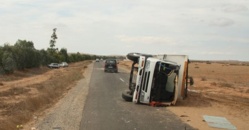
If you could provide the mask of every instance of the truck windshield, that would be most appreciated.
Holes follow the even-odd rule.
[[[174,69],[168,64],[160,62],[156,63],[159,64],[159,73],[162,73],[166,75],[170,75],[173,71]]]

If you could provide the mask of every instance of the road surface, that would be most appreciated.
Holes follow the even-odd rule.
[[[122,99],[121,95],[124,90],[128,89],[128,83],[129,73],[126,72],[120,69],[118,73],[105,73],[103,69],[104,63],[102,62],[95,62],[93,66],[93,70],[90,82],[89,91],[86,101],[80,126],[80,130],[192,130],[193,128],[188,125],[184,123],[177,117],[169,111],[164,107],[153,107],[145,105],[141,105],[135,104],[131,102],[127,102]]]

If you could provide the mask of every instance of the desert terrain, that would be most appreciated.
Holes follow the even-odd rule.
[[[202,130],[213,130],[218,129],[209,127],[203,118],[203,115],[215,116],[219,116],[227,118],[238,130],[247,130],[249,127],[249,79],[249,65],[245,64],[233,63],[234,64],[224,63],[202,62],[191,62],[189,65],[189,76],[193,77],[194,81],[194,85],[190,86],[189,87],[188,97],[186,99],[178,101],[175,106],[170,106],[165,108],[174,113],[185,122],[195,128]],[[119,64],[128,70],[131,65],[130,61],[124,61]]]
[[[176,114],[183,121],[197,129],[204,130],[215,130],[215,128],[210,128],[203,119],[203,115],[220,116],[227,118],[239,130],[246,130],[249,126],[249,80],[249,65],[222,63],[193,62],[189,64],[189,75],[193,77],[194,81],[194,85],[190,86],[188,96],[185,100],[179,100],[175,106],[170,106],[165,108]],[[68,68],[53,69],[49,69],[45,67],[21,71],[17,71],[13,74],[9,75],[0,75],[0,130],[14,130],[18,126],[22,125],[24,129],[29,129],[33,126],[31,124],[28,128],[26,125],[38,118],[42,117],[49,109],[55,109],[54,106],[59,106],[58,101],[65,97],[69,100],[68,94],[76,85],[78,81],[84,77],[83,73],[88,69],[88,65],[92,63],[92,61],[86,61],[82,62],[70,64]],[[131,61],[121,61],[118,66],[123,69],[129,71],[131,65]]]

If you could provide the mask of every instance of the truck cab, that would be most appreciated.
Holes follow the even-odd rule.
[[[127,101],[131,101],[135,103],[139,103],[153,105],[157,104],[168,105],[174,105],[179,98],[184,99],[187,94],[187,89],[188,57],[185,55],[160,55],[154,56],[145,54],[135,53],[128,53],[127,58],[133,61],[130,77],[130,85],[129,87],[130,91],[123,92],[122,97]],[[133,78],[133,74],[135,70],[137,70],[136,75],[134,80]]]

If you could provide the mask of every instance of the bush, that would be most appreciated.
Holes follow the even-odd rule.
[[[207,81],[206,77],[201,77],[201,81]]]
[[[5,51],[2,58],[2,63],[4,72],[8,74],[11,73],[13,73],[15,68],[16,64],[13,57],[13,54],[9,52]]]
[[[194,84],[194,80],[193,77],[189,76],[189,81],[190,85],[193,85]]]
[[[14,46],[13,48],[14,52],[15,60],[17,63],[17,68],[21,70],[26,68],[30,68],[39,67],[40,65],[40,52],[35,49],[32,41],[20,40],[18,40]]]
[[[206,64],[211,64],[211,62],[209,61],[207,61]]]

